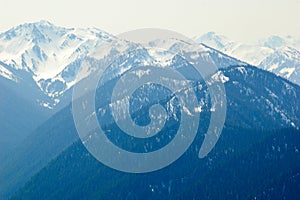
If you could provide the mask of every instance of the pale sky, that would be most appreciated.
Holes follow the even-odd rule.
[[[300,37],[300,0],[146,0],[86,0],[82,1],[70,0],[51,0],[47,1],[37,0],[0,0],[1,5],[0,20],[0,33],[12,27],[23,23],[39,21],[43,19],[51,22],[56,25],[68,27],[96,27],[113,34],[116,34],[135,29],[142,28],[161,28],[168,29],[179,32],[190,37],[200,35],[207,32],[212,31],[225,35],[234,40],[245,42],[252,42],[271,35],[279,35],[284,36],[289,35]]]

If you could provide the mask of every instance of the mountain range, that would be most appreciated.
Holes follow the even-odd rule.
[[[257,41],[257,43],[253,44],[248,44],[231,40],[225,36],[216,34],[215,32],[210,32],[202,36],[193,38],[198,42],[206,44],[207,45],[225,53],[233,57],[237,58],[250,64],[266,70],[270,71],[295,83],[299,85],[300,83],[300,77],[299,73],[300,63],[299,64],[300,58],[300,38],[296,38],[291,36],[284,37],[276,36],[270,36],[269,38]]]
[[[76,77],[83,61],[101,45],[104,41],[109,42],[114,36],[95,28],[79,29],[58,27],[46,21],[41,21],[36,23],[29,23],[18,26],[0,34],[0,80],[12,92],[16,95],[13,99],[26,100],[31,108],[39,113],[30,112],[22,112],[23,118],[18,119],[15,121],[22,121],[26,124],[28,124],[27,120],[31,120],[33,125],[27,128],[23,126],[14,126],[14,121],[11,117],[5,118],[0,122],[1,138],[5,131],[8,132],[1,141],[7,141],[5,145],[0,147],[0,149],[3,154],[0,158],[13,146],[15,146],[27,136],[32,131],[44,122],[55,113],[66,106],[71,102],[72,87],[76,82]],[[219,67],[241,64],[245,65],[247,64],[224,54],[207,46],[202,45],[201,56],[213,60],[215,65]],[[1,98],[3,106],[7,108],[16,106],[10,100],[10,98]],[[153,60],[155,56],[145,49],[142,54]],[[11,109],[10,116],[19,116],[19,109]],[[2,116],[6,114],[6,108],[0,110]],[[94,69],[90,69],[86,75],[92,73]],[[122,70],[120,71],[114,71],[116,77]],[[30,119],[24,116],[32,116]],[[21,131],[22,135],[18,135]]]
[[[29,100],[34,99],[33,103],[51,110],[57,107],[60,109],[66,105],[62,102],[64,98],[63,97],[76,82],[76,76],[83,59],[95,50],[105,41],[110,41],[114,36],[96,28],[79,29],[58,27],[47,21],[41,21],[39,22],[20,25],[0,34],[0,76],[17,84],[13,90],[22,90],[37,96],[30,95]],[[224,36],[211,32],[194,39],[203,45],[203,55],[207,53],[219,68],[228,65],[240,64],[244,62],[272,72],[298,84],[299,78],[300,39],[295,39],[290,36],[283,38],[275,36],[262,40],[256,45],[249,45],[233,41]],[[226,60],[232,60],[234,57],[241,62],[226,63]],[[24,89],[21,85],[26,85]],[[223,59],[217,60],[218,57]]]
[[[252,158],[243,164],[250,164],[256,167],[264,163],[264,156],[269,156],[269,149],[275,148],[273,152],[275,157],[268,166],[268,170],[276,170],[271,174],[275,177],[277,170],[272,166],[278,166],[276,157],[281,157],[284,152],[277,150],[276,141],[282,141],[281,137],[285,138],[290,134],[289,139],[280,145],[281,150],[288,144],[288,149],[296,154],[284,161],[286,164],[297,160],[299,156],[298,150],[300,147],[295,138],[298,136],[297,128],[300,124],[300,104],[299,99],[300,87],[270,73],[251,66],[234,66],[222,70],[225,76],[230,78],[225,84],[227,92],[228,110],[224,130],[221,138],[213,152],[204,161],[195,158],[205,132],[211,107],[205,98],[200,123],[202,128],[198,130],[197,138],[193,145],[183,158],[170,167],[156,173],[142,176],[136,182],[145,185],[155,185],[156,191],[165,195],[169,192],[161,185],[160,181],[166,184],[186,176],[183,172],[189,172],[197,169],[198,172],[192,175],[196,180],[192,180],[187,186],[185,182],[173,183],[172,195],[177,195],[176,191],[183,194],[190,188],[190,184],[196,184],[197,180],[202,180],[205,173],[211,173],[205,180],[218,180],[218,175],[212,176],[217,172],[208,170],[220,166],[219,162],[227,163],[230,173],[234,173],[235,167],[241,167],[240,173],[244,173],[240,160],[236,160],[236,155],[243,156],[245,160],[248,154],[255,156],[260,149],[260,161],[253,165]],[[70,108],[68,107],[59,112],[38,129],[20,145],[5,163],[0,165],[0,180],[7,180],[0,185],[2,198],[6,198],[24,186],[13,199],[21,199],[25,198],[36,199],[40,198],[51,199],[61,197],[70,199],[83,195],[82,198],[96,198],[92,195],[100,195],[99,198],[108,198],[108,194],[114,189],[114,185],[123,185],[122,189],[112,193],[113,198],[120,199],[125,196],[129,195],[129,191],[140,198],[139,187],[132,187],[128,185],[127,178],[131,179],[133,175],[127,175],[109,168],[99,163],[93,157],[82,145],[77,135]],[[196,89],[198,95],[204,96],[208,89],[199,90],[203,85],[198,82]],[[198,186],[194,186],[195,190],[191,194],[204,196],[205,192],[200,192]],[[292,164],[285,167],[283,173],[289,173],[290,167],[296,167]],[[107,129],[114,131],[116,125],[112,124]],[[249,168],[247,172],[250,177],[255,177]],[[266,187],[271,187],[272,183],[267,180]],[[264,170],[258,168],[259,173],[263,174]],[[122,140],[120,145],[126,144],[126,140]],[[290,130],[276,131],[290,127]],[[250,189],[249,193],[240,195],[252,195]],[[189,168],[183,163],[190,163]],[[173,174],[171,177],[162,174]],[[266,147],[261,146],[261,140]],[[197,159],[201,163],[193,162]],[[82,178],[86,180],[81,184]],[[234,184],[232,190],[237,188]],[[261,188],[256,188],[262,193]],[[235,163],[233,167],[230,161]],[[224,181],[230,181],[224,177]],[[208,195],[212,195],[216,192],[212,192]],[[229,154],[234,157],[228,158]],[[225,192],[230,189],[226,187]],[[156,198],[162,197],[159,194]],[[99,109],[99,114],[103,113]],[[104,184],[108,188],[103,188]],[[106,180],[110,183],[105,184]],[[297,142],[292,144],[291,141]]]
[[[141,176],[134,180],[149,188],[131,190],[128,180],[132,176],[122,174],[97,163],[83,147],[79,140],[73,119],[71,105],[73,87],[83,80],[97,75],[93,68],[103,61],[93,55],[104,42],[108,43],[117,37],[96,28],[81,29],[58,27],[46,21],[23,24],[0,34],[0,117],[0,145],[0,199],[27,199],[52,199],[56,198],[73,199],[80,196],[87,198],[104,195],[108,195],[117,185],[127,185],[110,197],[120,199],[124,196],[128,199],[142,198],[146,194],[151,197],[150,192],[161,193],[157,198],[183,198],[187,190],[191,195],[186,198],[200,197],[217,199],[221,196],[205,196],[205,190],[197,190],[203,187],[202,176],[197,176],[186,184],[184,176],[180,171],[191,170],[194,166],[196,171],[207,170],[207,177],[212,180],[219,180],[212,174],[222,172],[220,165],[231,167],[239,161],[255,167],[270,158],[270,165],[262,166],[274,171],[283,170],[283,174],[294,175],[299,168],[291,162],[299,158],[299,144],[290,139],[299,132],[300,122],[300,101],[299,71],[300,65],[299,40],[289,37],[284,38],[273,36],[255,45],[248,45],[235,42],[211,32],[195,39],[199,44],[198,50],[192,53],[194,62],[204,60],[216,66],[218,70],[210,78],[214,81],[221,80],[225,86],[227,98],[227,112],[223,138],[205,161],[195,161],[193,156],[201,144],[213,109],[209,102],[210,97],[206,83],[201,79],[192,79],[191,84],[201,103],[201,127],[198,131],[198,138],[187,153],[173,165],[156,174]],[[192,66],[178,56],[169,56],[166,52],[181,45],[181,41],[175,40],[165,45],[166,51],[155,52],[131,42],[126,42],[126,54],[115,61],[105,73],[104,84],[97,88],[96,99],[103,98],[96,116],[103,117],[100,113],[107,113],[110,105],[109,98],[114,85],[122,75],[143,63],[164,66],[171,66],[188,77],[194,77],[194,71],[190,71]],[[148,93],[157,87],[151,86],[134,95],[133,100],[145,103],[140,105],[139,111],[145,114],[134,119],[139,123],[144,124],[150,123],[147,114],[151,96],[157,96],[166,108],[174,108],[174,99],[164,92]],[[264,194],[272,184],[282,189],[282,182],[284,178],[278,175],[271,181],[266,181],[265,188],[255,188],[247,193],[247,197],[254,195],[273,195],[270,193]],[[176,130],[179,116],[176,109],[167,110],[172,117],[169,126],[170,130]],[[105,114],[105,126],[118,133],[117,125]],[[90,64],[84,78],[76,79],[82,65],[86,61]],[[277,157],[282,158],[290,166],[275,168],[269,167],[276,165]],[[280,151],[269,150],[279,146],[293,152],[290,157]],[[127,139],[111,138],[122,147],[129,143]],[[239,200],[226,188],[219,194]],[[83,177],[88,179],[83,186],[74,187],[73,183],[80,183]],[[244,171],[240,170],[237,176],[234,171],[227,172],[238,178]],[[190,167],[183,164],[191,159],[194,163]],[[286,143],[276,145],[276,141],[283,138]],[[249,154],[258,162],[247,160]],[[75,162],[80,162],[77,166],[79,171],[93,173],[78,173]],[[116,47],[112,53],[117,54],[121,51]],[[226,151],[233,156],[227,161]],[[252,179],[256,184],[264,179]],[[140,94],[148,94],[147,98],[141,98]],[[172,186],[174,179],[181,180]],[[109,181],[105,188],[103,180]],[[222,174],[221,178],[226,180],[226,175]],[[147,142],[143,148],[151,146]],[[154,40],[150,45],[157,46]],[[242,169],[245,165],[236,164]],[[256,173],[249,170],[250,176]],[[240,160],[231,159],[238,156]],[[287,192],[283,195],[294,195]],[[96,187],[91,191],[92,184]],[[168,175],[174,172],[174,177]],[[179,194],[173,194],[176,189]],[[211,190],[212,194],[218,190]],[[173,169],[179,166],[179,170]],[[222,181],[227,185],[228,181]],[[69,192],[63,195],[63,191]],[[81,162],[90,163],[86,165]]]

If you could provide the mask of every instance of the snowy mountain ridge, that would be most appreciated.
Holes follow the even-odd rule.
[[[299,85],[300,85],[300,52],[297,50],[291,47],[279,47],[273,54],[269,56],[264,60],[262,61],[258,67],[272,72],[293,82]]]
[[[42,21],[35,23],[31,23],[20,25],[5,32],[0,35],[0,60],[9,66],[13,71],[25,71],[32,76],[42,90],[47,93],[46,89],[43,84],[45,80],[54,78],[58,74],[64,70],[69,65],[73,62],[87,55],[87,53],[95,49],[104,40],[108,40],[112,36],[98,29],[79,29],[58,27],[46,21]],[[2,74],[6,74],[6,78],[12,79],[12,72],[8,69],[1,69]]]
[[[76,82],[76,77],[84,59],[97,54],[98,47],[105,42],[110,43],[114,36],[95,28],[86,28],[88,29],[58,27],[46,21],[39,21],[41,22],[23,24],[9,30],[0,35],[0,63],[0,75],[5,78],[13,81],[22,83],[22,81],[29,80],[37,85],[43,97],[37,97],[36,101],[44,107],[53,108],[60,102],[62,97]],[[214,49],[204,45],[199,45],[200,53],[194,56],[195,60],[202,57],[211,61],[219,68],[235,65],[245,65],[247,64]],[[164,65],[171,63],[172,57],[166,57],[166,52],[155,53],[148,49],[141,49],[139,53],[144,54],[140,57],[148,57],[148,60],[155,60],[156,64]],[[176,49],[180,44],[179,40],[171,44],[167,44],[166,49]],[[135,44],[129,43],[125,45],[127,49],[132,49],[136,48]],[[117,70],[118,66],[112,73],[123,74],[125,68]],[[87,70],[87,75],[93,72],[92,68]],[[116,46],[114,53],[120,52]],[[152,45],[158,45],[153,42]]]
[[[247,44],[233,41],[226,37],[221,35],[219,35],[214,32],[210,32],[202,36],[194,38],[199,43],[203,43],[207,45],[217,49],[231,56],[239,59],[253,65],[272,72],[293,82],[299,85],[300,83],[300,65],[299,67],[300,59],[299,53],[300,47],[300,38],[296,38],[291,36],[282,37],[278,36],[271,36],[265,39],[257,41],[257,44]]]

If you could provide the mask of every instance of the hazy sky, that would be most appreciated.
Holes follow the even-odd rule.
[[[139,28],[149,27],[170,29],[181,33],[191,37],[212,31],[225,35],[232,39],[246,42],[250,42],[271,35],[287,35],[300,36],[300,0],[146,0],[86,0],[82,1],[70,0],[53,0],[49,1],[35,0],[0,0],[1,4],[0,21],[0,33],[21,23],[39,21],[42,19],[48,20],[57,25],[69,27],[96,27],[111,33],[115,34]]]

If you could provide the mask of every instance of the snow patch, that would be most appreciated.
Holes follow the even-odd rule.
[[[12,72],[0,65],[0,76],[1,76],[7,79],[14,81],[16,81],[16,79],[13,74]]]
[[[211,78],[213,82],[217,82],[222,81],[220,82],[225,83],[229,81],[229,77],[227,77],[220,71],[218,71],[218,72],[214,74]]]
[[[288,79],[294,72],[295,70],[295,68],[284,68],[280,70],[280,72],[284,77]]]

